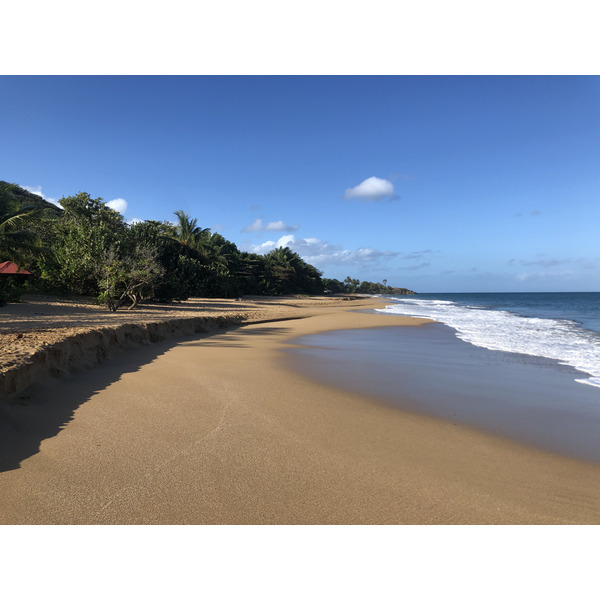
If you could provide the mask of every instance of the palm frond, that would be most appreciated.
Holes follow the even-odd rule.
[[[21,222],[25,221],[31,217],[41,212],[42,209],[38,207],[25,206],[5,219],[0,224],[0,231],[5,232],[10,230],[18,226]]]

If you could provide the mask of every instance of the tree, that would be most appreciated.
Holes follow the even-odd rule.
[[[198,286],[197,291],[200,295],[229,297],[233,295],[240,295],[241,291],[240,283],[236,279],[236,273],[240,265],[240,253],[235,244],[229,241],[220,234],[207,231],[202,234],[203,256],[199,261],[205,268],[202,280]]]
[[[48,238],[48,224],[56,215],[57,208],[36,195],[30,193],[16,185],[0,181],[0,263],[9,260],[21,267],[26,266],[33,271],[37,270],[37,260],[47,249],[44,244]],[[0,284],[0,305],[12,301],[18,301],[25,290],[37,287],[37,281],[2,277]]]
[[[25,228],[27,224],[39,214],[40,209],[25,207],[15,212],[2,214],[0,216],[0,257],[1,261],[10,260],[20,266],[27,264],[33,256],[41,250],[41,240],[37,234],[29,229]]]
[[[41,277],[35,284],[37,289],[49,292],[97,296],[113,311],[126,304],[134,308],[139,302],[153,298],[162,301],[183,300],[192,295],[229,297],[247,294],[267,294],[323,293],[322,273],[287,247],[278,248],[266,256],[239,251],[235,244],[219,234],[198,226],[197,220],[181,210],[176,211],[177,223],[147,221],[128,225],[119,213],[108,207],[101,198],[93,198],[84,192],[60,199],[62,209],[17,186],[0,181],[0,259],[11,259],[18,263],[35,268]]]
[[[262,282],[262,292],[274,295],[305,293],[317,294],[323,292],[323,285],[321,279],[321,273],[313,266],[308,264],[296,253],[287,247],[279,247],[266,254],[264,258],[265,265]]]
[[[359,285],[360,285],[360,281],[357,279],[353,279],[348,276],[344,281],[345,287],[345,291],[348,293],[354,293],[356,292]]]
[[[92,199],[89,194],[81,192],[76,195],[62,198],[59,202],[64,210],[54,227],[51,246],[52,254],[40,261],[42,276],[53,288],[63,292],[97,296],[100,290],[98,284],[98,270],[111,248],[118,256],[126,239],[126,226],[121,215],[106,205],[101,198]]]
[[[236,287],[236,295],[252,294],[259,295],[263,293],[263,285],[266,275],[266,270],[265,257],[256,253],[240,252],[238,256],[234,258],[232,270]]]
[[[173,213],[177,216],[178,222],[175,227],[175,237],[184,249],[186,256],[199,257],[205,255],[204,246],[205,235],[211,231],[197,226],[197,219],[191,217],[181,210],[178,210]]]
[[[381,284],[377,284],[372,282],[362,281],[358,286],[355,291],[359,293],[366,294],[373,294],[382,293],[382,288]]]
[[[0,182],[0,262],[9,260],[21,266],[28,264],[41,249],[41,240],[38,234],[31,229],[31,225],[40,218],[41,208],[29,204],[23,206],[15,196],[18,186],[4,182]]]
[[[128,228],[129,239],[128,246],[132,250],[136,247],[156,250],[156,259],[163,270],[163,275],[154,287],[154,297],[161,301],[184,300],[189,297],[194,284],[194,274],[186,267],[193,262],[182,254],[182,247],[176,239],[176,233],[175,226],[167,222],[149,220],[135,223]]]
[[[336,279],[323,278],[322,281],[325,293],[336,294],[345,293],[345,288],[344,283],[343,283]]]
[[[281,295],[295,292],[294,280],[295,270],[293,263],[292,251],[285,247],[280,247],[272,250],[264,256],[265,266],[265,271],[263,279],[263,286],[265,293],[272,295]]]
[[[154,296],[154,288],[164,274],[164,269],[157,260],[157,251],[146,247],[136,246],[133,251],[124,256],[118,256],[113,247],[106,253],[98,269],[98,285],[101,291],[97,300],[107,305],[108,309],[113,312],[123,305],[127,299],[131,302],[129,309],[133,309],[142,301]]]
[[[27,265],[33,257],[40,249],[40,239],[35,233],[21,226],[35,215],[38,209],[23,208],[12,213],[3,212],[0,206],[0,210],[5,214],[0,214],[0,263],[9,260],[20,267]],[[1,276],[0,281],[0,307],[9,302],[15,302],[19,301],[27,283],[25,279],[17,277]]]

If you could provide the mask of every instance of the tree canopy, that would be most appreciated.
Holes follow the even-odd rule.
[[[246,295],[272,295],[342,293],[388,293],[378,284],[347,278],[344,283],[322,277],[322,273],[289,248],[279,247],[264,255],[240,251],[235,244],[221,235],[199,225],[197,219],[180,210],[174,211],[175,223],[150,220],[128,224],[118,212],[112,209],[100,198],[93,198],[85,191],[59,199],[60,208],[15,185],[0,181],[0,260],[11,260],[29,268],[36,276],[35,282],[29,285],[36,291],[94,296],[112,312],[123,306],[133,308],[143,301],[178,301],[193,297],[238,297]],[[0,303],[12,299],[0,290]]]

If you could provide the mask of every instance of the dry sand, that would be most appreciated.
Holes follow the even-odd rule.
[[[26,362],[38,351],[80,334],[132,324],[142,325],[176,320],[222,317],[240,322],[256,322],[305,315],[310,308],[325,306],[345,306],[349,300],[356,304],[371,300],[348,297],[246,297],[242,301],[210,298],[192,299],[178,303],[142,305],[132,311],[123,309],[111,314],[105,307],[96,304],[92,298],[80,297],[61,297],[38,295],[28,295],[22,303],[9,304],[0,308],[0,374]]]
[[[63,380],[40,380],[18,404],[3,403],[0,421],[0,524],[33,524],[361,524],[600,523],[600,467],[532,449],[457,424],[402,412],[367,398],[316,383],[295,373],[291,357],[282,351],[293,337],[333,329],[419,324],[417,320],[348,310],[377,306],[372,299],[351,302],[286,299],[257,301],[247,319],[290,317],[294,319],[249,325],[176,343],[168,340],[145,346]],[[219,310],[240,311],[240,303],[219,301]]]
[[[17,395],[35,381],[46,375],[63,376],[76,369],[93,366],[122,351],[165,339],[213,331],[241,324],[296,318],[310,315],[314,309],[341,306],[350,301],[355,305],[370,301],[359,297],[245,297],[243,301],[205,298],[188,300],[180,303],[143,305],[133,311],[123,310],[113,313],[95,303],[93,299],[81,297],[65,298],[30,294],[23,303],[8,305],[0,308],[0,399]]]

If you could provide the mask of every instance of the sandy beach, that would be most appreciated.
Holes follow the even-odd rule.
[[[237,301],[214,300],[190,301],[179,309],[190,313],[170,318],[229,318],[224,329],[148,343],[105,360],[93,369],[77,370],[61,379],[44,377],[0,406],[0,524],[600,524],[600,466],[537,450],[446,420],[412,414],[381,403],[367,395],[348,392],[310,379],[295,371],[291,355],[283,351],[295,337],[329,330],[397,326],[419,327],[418,319],[354,311],[380,306],[372,297],[355,300],[286,298]],[[105,314],[89,306],[52,306],[42,297],[27,304],[3,308],[2,353],[4,374],[27,362],[29,356],[71,336],[105,327],[111,317],[141,324],[166,319],[159,306],[135,313]]]

